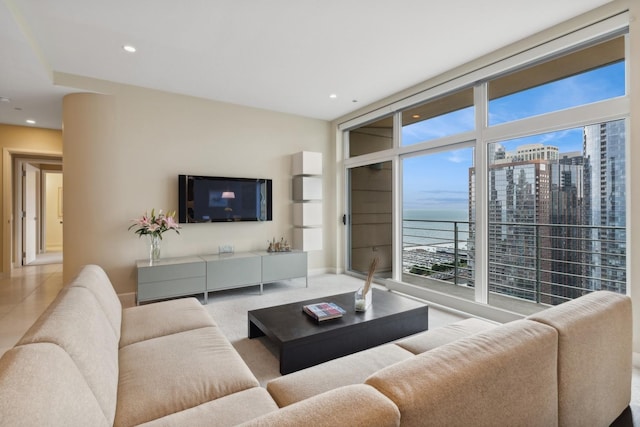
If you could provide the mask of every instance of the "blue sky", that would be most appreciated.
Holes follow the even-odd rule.
[[[620,62],[588,72],[514,94],[490,101],[489,106],[489,124],[494,125],[624,95],[625,86],[624,63]],[[424,156],[408,158],[403,163],[403,184],[404,209],[418,209],[447,210],[468,209],[468,172],[473,163],[473,148],[467,148]],[[474,126],[474,108],[471,107],[404,127],[402,131],[403,145],[409,145],[472,130]],[[561,152],[582,151],[582,128],[572,129],[511,140],[502,144],[508,152],[521,145],[536,143],[557,146]]]

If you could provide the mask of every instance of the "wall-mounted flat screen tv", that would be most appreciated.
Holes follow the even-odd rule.
[[[179,175],[179,202],[178,217],[180,223],[228,222],[241,221],[272,221],[272,180],[266,179],[218,177],[187,175]]]

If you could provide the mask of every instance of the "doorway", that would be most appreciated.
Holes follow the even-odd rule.
[[[63,243],[62,237],[63,217],[63,207],[62,203],[63,185],[62,159],[45,157],[29,156],[15,156],[13,164],[14,170],[13,216],[15,220],[13,229],[14,243],[12,262],[13,267],[58,263],[62,263]]]

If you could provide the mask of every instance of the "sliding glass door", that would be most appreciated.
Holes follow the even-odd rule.
[[[347,217],[349,221],[349,270],[353,272],[366,275],[373,261],[377,259],[376,272],[375,277],[391,277],[393,264],[392,237],[392,182],[393,172],[391,160],[352,168],[348,170],[350,213]]]

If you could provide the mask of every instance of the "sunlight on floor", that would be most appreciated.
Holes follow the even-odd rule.
[[[58,263],[17,268],[13,269],[11,273],[6,273],[0,280],[0,354],[11,348],[55,298],[63,285],[62,264]]]

